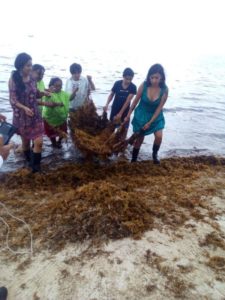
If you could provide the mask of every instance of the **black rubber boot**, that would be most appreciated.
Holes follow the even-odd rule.
[[[160,160],[158,158],[158,153],[160,146],[161,145],[153,144],[153,149],[152,156],[154,164],[160,164]]]
[[[0,287],[0,300],[6,300],[8,295],[8,291],[7,288],[3,287]]]
[[[28,150],[27,150],[23,152],[24,154],[25,160],[24,167],[29,167],[31,162],[31,153],[30,149]]]
[[[138,155],[140,150],[140,148],[133,148],[132,155],[131,163],[132,162],[136,162],[137,160]]]
[[[29,162],[31,157],[31,153],[30,149],[25,151],[24,152],[24,156],[27,162],[28,161]]]
[[[32,157],[31,162],[32,172],[34,173],[41,172],[41,165],[40,167],[41,159],[41,153],[36,153],[32,152]]]

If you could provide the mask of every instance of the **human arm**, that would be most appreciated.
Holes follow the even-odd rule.
[[[51,97],[53,91],[49,90],[51,89],[47,90],[47,89],[43,91],[39,91],[37,88],[36,96],[39,100],[40,99],[43,97]]]
[[[159,115],[161,111],[167,100],[168,96],[168,88],[163,95],[161,99],[160,103],[157,108],[151,119],[144,125],[143,130],[147,130],[150,126],[156,119]]]
[[[76,94],[79,89],[79,87],[76,87],[72,92],[70,95],[69,101],[70,100],[71,101],[75,98]]]
[[[16,94],[15,84],[11,78],[9,81],[9,86],[10,102],[12,106],[12,107],[16,107],[20,109],[25,111],[26,115],[30,116],[31,118],[34,114],[33,111],[28,107],[22,104],[19,100]]]
[[[128,113],[125,119],[124,118],[124,122],[128,122],[133,111],[137,105],[140,100],[141,97],[143,92],[144,83],[142,83],[138,89],[137,94],[133,101]]]
[[[39,106],[53,107],[62,106],[64,105],[62,103],[58,103],[51,101],[39,100],[37,101]]]
[[[88,75],[87,74],[87,79],[89,84],[90,90],[91,91],[97,90],[96,89],[95,85],[92,79],[92,76]]]
[[[118,120],[122,120],[121,119],[123,115],[123,114],[129,105],[131,101],[134,96],[134,94],[129,94],[126,100],[126,101],[120,111],[114,118],[114,119]]]
[[[113,91],[111,91],[110,95],[108,97],[106,104],[103,108],[104,112],[107,112],[108,108],[108,107],[114,96],[115,95]]]

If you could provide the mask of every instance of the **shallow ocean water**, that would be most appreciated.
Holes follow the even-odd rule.
[[[105,51],[100,49],[95,51],[86,49],[74,51],[63,51],[59,49],[47,49],[40,51],[33,36],[27,36],[23,41],[25,51],[33,56],[33,63],[39,63],[45,65],[46,71],[44,80],[47,87],[51,76],[59,76],[65,81],[69,76],[69,65],[74,62],[80,63],[83,68],[83,75],[92,75],[97,89],[91,94],[100,114],[114,82],[120,79],[124,68],[131,67],[135,72],[134,82],[138,87],[146,76],[149,67],[154,63],[159,62],[164,66],[166,73],[169,90],[169,97],[164,109],[166,124],[163,141],[160,151],[160,157],[203,155],[225,155],[225,107],[224,103],[225,87],[225,56],[218,56],[214,55],[190,57],[186,59],[181,56],[177,58],[173,57],[159,56],[145,52],[140,54],[135,51],[121,51],[111,50]],[[13,69],[14,60],[18,52],[10,43],[1,43],[0,66],[0,112],[7,116],[8,121],[12,121],[12,112],[9,102],[7,82]],[[52,150],[49,141],[45,137],[43,155],[44,161],[51,163],[64,160],[76,160],[79,155],[70,141],[64,145],[62,150]],[[1,171],[8,171],[19,167],[22,163],[23,158],[12,153]],[[148,135],[141,150],[140,159],[150,159],[153,137]],[[20,138],[16,136],[12,139],[19,145]],[[129,135],[132,134],[132,126],[130,126]]]

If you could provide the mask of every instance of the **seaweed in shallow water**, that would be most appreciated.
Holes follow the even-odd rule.
[[[95,105],[92,101],[88,101],[85,105],[80,108],[75,112],[70,113],[70,120],[69,124],[71,131],[72,139],[75,144],[82,153],[87,157],[98,156],[104,159],[116,152],[121,151],[117,147],[114,151],[114,146],[121,142],[124,136],[124,133],[126,129],[124,125],[115,130],[115,124],[107,120],[107,116],[105,113],[101,116],[98,115]]]

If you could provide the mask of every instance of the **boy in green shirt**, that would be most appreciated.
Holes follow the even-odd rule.
[[[62,91],[62,80],[57,77],[50,79],[49,88],[52,93],[50,97],[46,97],[48,101],[58,104],[54,107],[50,107],[44,106],[43,109],[42,116],[44,120],[44,124],[45,132],[50,139],[54,148],[61,148],[61,143],[64,134],[67,134],[67,120],[69,109],[70,94],[66,93],[67,92]],[[55,139],[58,137],[58,140]]]

